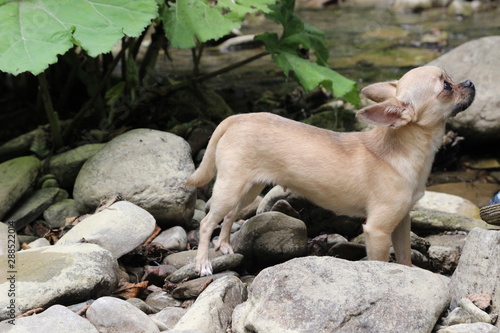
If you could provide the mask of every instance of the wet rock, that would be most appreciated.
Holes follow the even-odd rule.
[[[187,236],[186,232],[181,226],[176,226],[163,231],[152,241],[155,243],[159,243],[164,247],[169,250],[176,251],[182,251],[186,250],[187,246]]]
[[[452,296],[451,309],[455,308],[460,300],[470,294],[486,293],[491,295],[493,306],[500,304],[500,292],[498,287],[500,272],[500,248],[498,245],[500,242],[500,231],[487,230],[476,228],[471,231],[466,240],[459,263],[451,279],[451,290]],[[498,306],[492,313],[498,315],[499,311]],[[500,321],[497,321],[496,327],[500,327]]]
[[[242,282],[237,277],[231,276],[227,276],[212,282],[197,299],[187,312],[174,327],[175,330],[199,330],[206,333],[214,333],[225,332],[231,322],[232,313],[236,305],[240,304],[243,300],[245,293],[245,288]]]
[[[177,268],[171,265],[160,265],[156,266],[152,266],[148,267],[144,275],[141,280],[144,281],[149,281],[151,285],[155,285],[159,287],[163,287],[164,283],[166,277],[171,274],[177,270]]]
[[[16,289],[23,291],[16,294],[16,315],[38,307],[47,307],[55,303],[73,303],[111,293],[117,285],[119,273],[118,264],[109,251],[93,244],[78,244],[63,246],[51,246],[17,252],[16,268],[17,272]],[[8,298],[0,298],[0,320],[7,318],[7,306]],[[6,296],[9,285],[8,281],[0,284],[0,293]],[[7,258],[3,255],[0,259],[0,267],[7,267]],[[6,280],[0,277],[0,281]]]
[[[49,228],[60,228],[64,227],[66,223],[66,219],[70,217],[76,217],[83,214],[80,210],[76,201],[72,199],[64,199],[54,204],[49,207],[43,212],[43,216]]]
[[[163,308],[168,307],[173,307],[180,306],[181,304],[182,303],[171,296],[166,292],[161,290],[154,292],[147,296],[146,300],[144,301],[155,311],[153,312],[158,312],[162,310]]]
[[[437,233],[445,231],[452,231],[459,230],[468,231],[478,227],[483,228],[488,228],[488,224],[480,219],[473,219],[457,214],[452,214],[436,210],[428,209],[419,207],[415,207],[410,213],[412,227],[416,232],[431,233]]]
[[[196,196],[196,189],[184,187],[185,182],[194,169],[189,146],[185,140],[173,134],[154,130],[138,129],[126,133],[114,139],[84,164],[75,182],[74,197],[80,204],[90,210],[94,209],[102,202],[119,193],[123,199],[134,203],[151,213],[162,228],[166,228],[174,225],[189,226],[193,215]]]
[[[453,214],[460,214],[472,218],[476,219],[480,219],[479,211],[479,207],[470,201],[466,199],[456,196],[444,193],[430,191],[426,191],[423,197],[419,200],[415,206],[420,207],[442,211]]]
[[[48,332],[55,333],[98,333],[99,331],[89,321],[74,313],[67,308],[61,305],[53,305],[41,313],[26,317],[15,319],[15,325],[4,322],[0,323],[0,331],[6,333],[24,333],[28,332],[33,333],[44,333]]]
[[[97,244],[111,252],[115,258],[118,258],[134,249],[141,244],[153,233],[155,226],[155,221],[151,214],[130,202],[124,201],[120,201],[113,204],[108,208],[85,219],[70,230],[57,242],[56,246],[79,243],[83,242]]]
[[[0,220],[4,217],[8,211],[12,209],[19,199],[34,188],[34,184],[39,172],[41,165],[40,161],[34,157],[27,156],[13,159],[0,164]]]
[[[235,252],[243,254],[247,262],[255,269],[263,268],[272,265],[283,262],[292,258],[303,256],[307,253],[307,233],[305,224],[302,221],[278,212],[269,212],[260,214],[248,220],[235,235],[233,243],[233,248]]]
[[[185,314],[187,310],[184,309],[179,307],[166,307],[159,312],[151,316],[152,319],[163,324],[169,329],[173,328],[178,322]]]
[[[153,321],[143,312],[126,301],[112,297],[101,297],[92,303],[86,312],[86,318],[101,332],[129,332],[133,333],[148,332],[148,333],[161,332]]]
[[[72,188],[78,173],[86,160],[93,156],[107,144],[87,144],[54,156],[48,160],[48,169],[51,174],[54,174],[61,187],[67,189]]]
[[[45,188],[36,191],[28,198],[7,217],[6,220],[16,222],[16,230],[20,230],[43,214],[44,211],[53,204],[65,199],[68,197],[68,193],[62,189],[56,188]]]
[[[461,113],[452,119],[449,123],[459,134],[467,138],[467,142],[472,142],[490,144],[496,140],[500,139],[500,119],[498,115],[500,112],[500,96],[495,88],[495,81],[500,75],[500,60],[498,56],[498,52],[500,43],[500,36],[488,36],[467,42],[457,47],[428,64],[433,65],[443,68],[456,82],[461,82],[468,79],[474,83],[476,90],[482,93],[476,94],[475,101],[466,111]],[[459,1],[466,5],[467,2]]]
[[[233,315],[233,333],[252,332],[297,332],[301,331],[316,332],[413,332],[417,333],[430,332],[449,301],[449,278],[444,277],[418,268],[373,261],[351,262],[329,257],[305,257],[291,260],[285,263],[265,269],[255,279],[250,288],[248,300],[236,308]]]

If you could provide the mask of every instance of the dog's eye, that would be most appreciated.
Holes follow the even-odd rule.
[[[449,91],[451,91],[453,89],[450,83],[446,81],[444,81],[444,90]]]

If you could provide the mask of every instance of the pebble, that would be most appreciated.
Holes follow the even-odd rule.
[[[163,231],[159,234],[152,242],[161,244],[164,247],[169,250],[176,251],[183,251],[187,249],[187,234],[183,227],[176,226]]]
[[[77,202],[73,199],[65,199],[53,204],[49,207],[43,212],[43,216],[46,223],[49,228],[63,228],[66,224],[66,219],[70,217],[76,217],[82,215]]]

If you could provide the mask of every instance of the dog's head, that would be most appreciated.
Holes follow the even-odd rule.
[[[378,103],[361,109],[357,114],[358,118],[377,125],[394,127],[398,127],[412,122],[425,126],[433,126],[442,125],[449,118],[466,109],[472,104],[475,94],[475,88],[472,82],[468,80],[458,84],[453,83],[444,70],[434,66],[423,66],[407,72],[400,80],[373,84],[364,88],[361,94]]]

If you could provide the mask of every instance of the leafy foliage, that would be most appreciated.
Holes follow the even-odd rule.
[[[242,5],[234,3],[230,0],[221,0],[214,3],[203,0],[185,0],[175,2],[169,3],[161,9],[160,16],[163,21],[165,28],[165,32],[172,46],[179,48],[194,48],[197,42],[204,42],[214,39],[219,39],[230,33],[232,29],[239,28],[247,13],[262,12],[269,12],[268,5],[273,4],[276,0],[249,0],[241,1]]]
[[[132,1],[112,0],[75,0],[71,1],[43,0],[4,1],[0,2],[0,70],[8,73],[17,74],[28,71],[36,75],[44,71],[48,65],[57,62],[57,55],[63,54],[75,44],[80,46],[92,57],[111,51],[112,47],[125,35],[134,37],[139,36],[147,25],[157,16],[158,6],[155,0],[136,0]]]
[[[261,40],[265,45],[276,64],[282,68],[287,76],[292,70],[300,84],[307,90],[315,89],[318,86],[322,86],[329,91],[338,97],[342,97],[357,106],[360,102],[356,82],[348,79],[327,67],[328,53],[323,33],[319,30],[301,21],[297,16],[293,14],[294,0],[284,0],[271,7],[272,11],[267,16],[284,27],[283,33],[280,38],[276,33],[267,33],[257,36],[256,39]],[[303,49],[317,57],[315,62],[309,60],[303,57]]]

